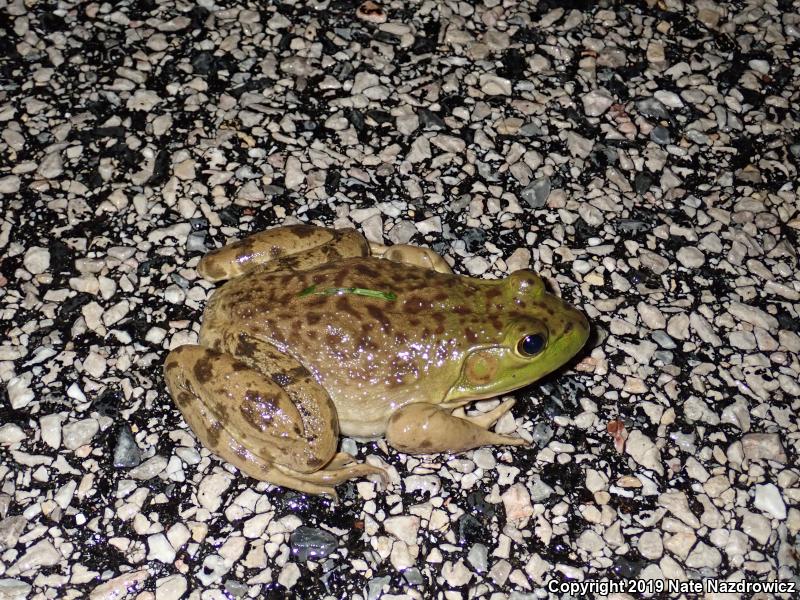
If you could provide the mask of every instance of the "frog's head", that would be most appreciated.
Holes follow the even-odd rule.
[[[584,314],[554,295],[547,292],[540,276],[528,270],[514,272],[505,282],[498,283],[502,288],[502,311],[498,316],[502,328],[498,333],[497,339],[484,345],[477,345],[465,353],[458,379],[447,395],[446,401],[482,399],[509,392],[534,382],[566,363],[584,346],[589,334],[589,324]]]

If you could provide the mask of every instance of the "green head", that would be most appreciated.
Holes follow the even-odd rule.
[[[589,334],[589,324],[584,314],[554,295],[547,292],[541,277],[529,270],[516,271],[504,282],[487,282],[488,285],[502,285],[502,301],[486,304],[487,311],[502,309],[498,317],[502,325],[498,339],[484,345],[477,345],[465,354],[458,379],[448,392],[445,402],[481,399],[507,393],[536,381],[569,361],[584,346]]]

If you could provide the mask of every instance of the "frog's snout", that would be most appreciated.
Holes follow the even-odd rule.
[[[552,340],[558,340],[564,354],[571,356],[577,353],[584,345],[588,339],[590,332],[590,326],[587,318],[584,313],[568,303],[553,295],[547,294],[541,300],[544,306],[544,310],[548,316],[547,322],[549,331],[549,335]]]

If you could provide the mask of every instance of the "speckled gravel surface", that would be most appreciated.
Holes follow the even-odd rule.
[[[660,2],[394,1],[385,5],[327,0],[304,2],[231,1],[81,3],[0,1],[0,498],[0,598],[284,598],[541,598],[559,581],[642,580],[798,581],[800,352],[800,279],[797,272],[800,43],[798,2]],[[194,267],[205,250],[270,226],[298,222],[357,227],[372,241],[431,245],[462,273],[495,278],[529,265],[590,316],[595,335],[580,359],[547,381],[518,393],[519,405],[497,427],[532,439],[531,448],[487,448],[457,456],[407,457],[378,442],[342,446],[391,472],[386,490],[367,479],[342,486],[339,506],[242,477],[198,445],[166,393],[160,369],[168,349],[195,340],[201,312],[213,286],[198,279]]]

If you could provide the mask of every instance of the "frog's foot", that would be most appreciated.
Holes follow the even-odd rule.
[[[379,475],[384,485],[388,482],[388,476],[383,468],[371,465],[367,463],[357,462],[352,456],[342,453],[338,453],[331,462],[318,471],[312,473],[300,474],[295,476],[305,481],[317,485],[322,485],[335,486],[351,479],[362,478],[371,475]]]
[[[272,229],[251,235],[243,239],[229,244],[204,256],[198,265],[197,270],[200,275],[210,281],[218,281],[233,278],[258,268],[271,272],[281,270],[301,270],[342,258],[367,256],[369,252],[368,242],[353,229],[342,229],[338,230],[306,225],[293,225]]]
[[[433,404],[417,403],[407,405],[395,412],[389,420],[386,433],[386,439],[392,446],[401,451],[412,454],[426,454],[442,452],[461,452],[487,445],[525,445],[529,443],[521,438],[501,435],[488,430],[483,423],[492,423],[510,409],[510,403],[506,402],[488,413],[474,417],[462,417],[454,415],[447,410]]]
[[[462,407],[455,409],[452,413],[453,416],[467,420],[483,428],[488,428],[494,425],[505,413],[509,412],[516,402],[514,399],[508,399],[495,408],[485,413],[474,415],[467,415]]]
[[[385,246],[370,242],[369,244],[372,255],[381,258],[392,261],[427,268],[442,273],[452,273],[452,269],[442,256],[427,248],[401,244],[389,246]]]
[[[338,441],[338,420],[335,408],[327,393],[303,366],[265,342],[258,342],[262,354],[271,348],[275,355],[272,361],[264,361],[266,372],[256,370],[227,354],[201,346],[188,345],[172,350],[165,363],[165,376],[169,390],[190,427],[203,444],[214,453],[254,478],[309,493],[335,495],[334,486],[352,477],[359,477],[377,472],[377,468],[370,465],[345,463],[336,452]]]

